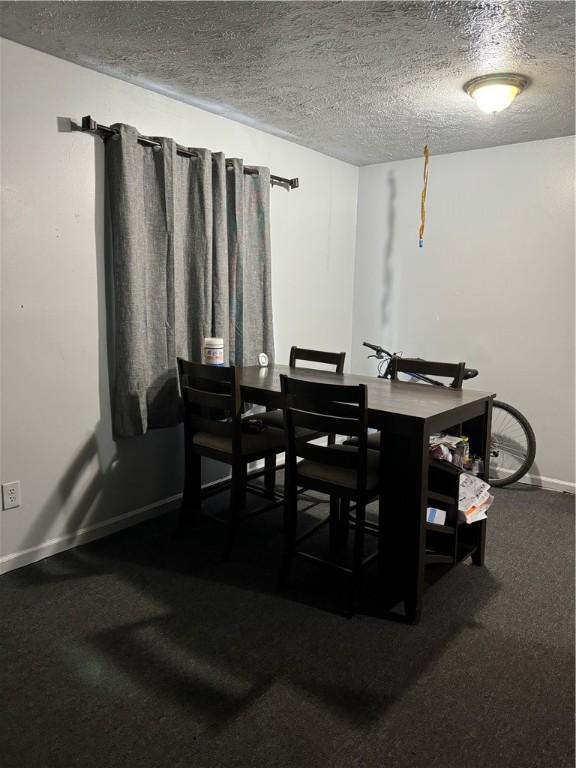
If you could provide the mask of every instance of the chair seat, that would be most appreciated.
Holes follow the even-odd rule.
[[[284,451],[285,435],[283,430],[268,427],[258,433],[242,433],[242,455],[262,454],[275,451],[280,452]],[[192,443],[197,446],[227,454],[232,454],[232,438],[225,436],[212,434],[204,432],[196,432],[192,438]]]
[[[315,480],[354,490],[357,486],[357,473],[355,469],[335,466],[304,460],[297,464],[297,472],[298,480],[303,479]],[[380,451],[368,450],[367,455],[367,478],[366,487],[368,491],[376,490],[380,481]],[[357,449],[350,445],[338,444],[327,448],[327,450],[346,451],[353,451]]]
[[[376,432],[368,435],[367,440],[367,445],[368,449],[376,451],[380,451],[380,433]],[[352,446],[356,447],[358,444],[358,438],[351,438],[345,441],[344,441],[343,445],[348,446]]]
[[[284,414],[281,408],[263,413],[259,413],[254,417],[262,420],[268,427],[272,427],[278,429],[284,429]],[[320,438],[326,433],[318,432],[300,427],[295,428],[295,434],[297,438],[306,437],[304,438],[311,439],[314,434],[315,435]]]

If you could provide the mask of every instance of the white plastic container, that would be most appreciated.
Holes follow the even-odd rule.
[[[427,514],[426,518],[428,523],[432,523],[438,525],[444,525],[446,521],[446,511],[438,508],[428,507],[427,510]]]
[[[204,339],[203,352],[203,363],[209,365],[224,366],[224,344],[222,338],[210,337]]]

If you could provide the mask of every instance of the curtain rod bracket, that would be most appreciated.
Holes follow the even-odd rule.
[[[71,120],[72,129],[87,133],[99,135],[102,138],[106,138],[118,133],[116,129],[101,125],[89,115],[82,117],[80,126]],[[288,190],[299,188],[299,179],[295,178],[289,179],[271,174],[270,181],[273,186],[281,186]],[[150,146],[159,146],[156,142],[146,137],[141,137],[142,142]],[[194,152],[178,146],[179,153],[185,154],[187,156],[194,156]]]
[[[92,119],[90,115],[82,117],[81,123],[81,132],[96,132],[98,128],[96,121]]]
[[[299,187],[299,178],[287,179],[273,175],[270,175],[270,182],[272,186],[280,186],[288,190],[295,189]]]

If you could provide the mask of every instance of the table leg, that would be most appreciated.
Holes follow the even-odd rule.
[[[482,458],[485,470],[481,476],[486,482],[489,475],[492,401],[488,399],[484,414],[468,421],[464,425],[464,432],[470,439],[471,450]],[[486,534],[486,520],[472,524],[474,535],[474,543],[476,547],[472,555],[472,563],[478,566],[484,566]]]
[[[347,499],[335,496],[331,496],[329,509],[330,515],[329,523],[330,541],[330,548],[337,549],[346,546],[348,539],[349,515],[349,502]]]
[[[339,523],[340,499],[335,495],[330,496],[329,509],[329,523],[330,545],[331,549],[335,549],[338,545],[339,531]]]
[[[276,454],[265,458],[264,462],[265,464],[264,485],[266,491],[271,495],[274,494],[276,482]],[[270,412],[273,408],[269,406],[266,406],[266,412]]]
[[[265,465],[264,486],[267,493],[272,494],[274,493],[276,482],[276,455],[266,457],[264,461]]]
[[[471,560],[474,565],[480,566],[484,566],[486,533],[486,519],[472,524],[477,527],[476,536],[476,548],[472,554]]]
[[[424,422],[415,419],[410,421],[410,431],[402,436],[393,436],[385,431],[381,454],[381,474],[383,481],[380,498],[379,553],[380,574],[385,592],[399,593],[403,596],[406,618],[410,623],[417,624],[421,617],[424,582],[427,489],[428,483],[428,435]]]

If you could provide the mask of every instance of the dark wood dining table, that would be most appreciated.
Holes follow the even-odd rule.
[[[466,389],[454,389],[345,373],[341,374],[275,364],[267,367],[249,366],[241,369],[241,387],[244,400],[273,408],[281,407],[280,375],[285,374],[306,380],[349,385],[366,384],[368,391],[368,412],[369,426],[382,431],[381,456],[381,473],[382,481],[379,511],[379,571],[384,594],[394,603],[404,602],[405,617],[411,624],[420,621],[425,584],[426,518],[428,494],[429,434],[459,429],[469,438],[471,451],[484,459],[484,475],[488,477],[490,424],[493,394]],[[474,564],[483,566],[485,553],[486,520],[461,527],[466,529],[463,536],[464,552],[471,555]]]

